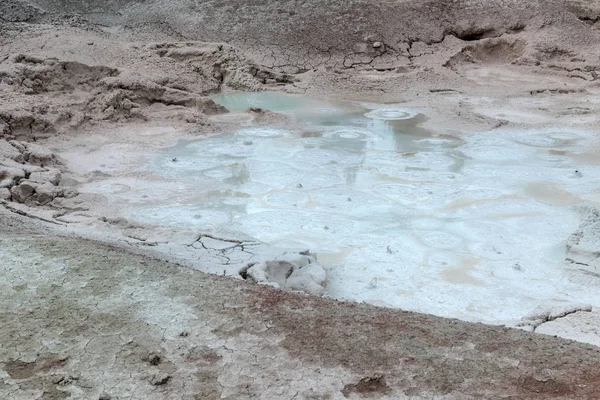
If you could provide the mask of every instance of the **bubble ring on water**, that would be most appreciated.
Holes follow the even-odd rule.
[[[332,130],[328,130],[324,132],[323,136],[329,138],[348,139],[352,139],[364,141],[372,139],[381,139],[381,137],[376,133],[368,129],[363,128],[351,127],[340,127]]]
[[[518,136],[515,140],[515,142],[534,147],[546,148],[566,145],[570,142],[575,142],[581,139],[581,136],[575,133],[564,131],[557,131],[553,132],[545,132],[528,134],[526,133]]]
[[[383,107],[370,111],[364,115],[368,118],[382,120],[406,120],[411,119],[417,116],[418,112],[409,109],[396,107]]]
[[[420,237],[421,241],[428,246],[435,248],[444,249],[450,249],[458,247],[463,241],[461,237],[451,233],[438,230],[434,230],[425,234]]]
[[[554,138],[548,135],[538,134],[534,134],[532,135],[525,135],[519,138],[515,139],[515,142],[524,145],[533,147],[550,148],[561,144],[561,141]]]
[[[549,135],[552,139],[563,142],[563,143],[573,141],[578,141],[582,139],[581,135],[577,133],[566,131],[559,131],[555,132],[551,132]]]

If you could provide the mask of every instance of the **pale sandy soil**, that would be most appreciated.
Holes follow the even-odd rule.
[[[0,336],[0,396],[13,399],[168,399],[251,398],[282,399],[391,398],[598,398],[598,348],[586,344],[515,330],[305,296],[202,273],[233,275],[256,254],[271,255],[271,247],[234,232],[145,227],[120,218],[110,192],[94,194],[82,189],[114,176],[148,189],[167,184],[152,174],[126,174],[129,169],[143,165],[155,152],[178,141],[236,128],[213,117],[226,112],[206,96],[224,90],[280,90],[321,99],[356,99],[398,103],[425,111],[429,118],[420,125],[435,135],[463,136],[506,129],[546,129],[558,127],[597,133],[600,111],[600,55],[597,2],[535,1],[384,2],[361,1],[293,4],[198,2],[70,2],[9,0],[0,5],[0,247],[3,291]],[[581,203],[582,226],[569,238],[565,270],[573,281],[594,287],[598,282],[600,227],[597,195]],[[600,315],[584,307],[540,311],[521,324],[537,332],[600,345]],[[256,124],[289,124],[284,117],[268,113],[253,116]],[[599,163],[600,146],[579,155],[582,165]]]

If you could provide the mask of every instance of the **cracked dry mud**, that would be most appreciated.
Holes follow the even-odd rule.
[[[515,330],[362,305],[336,302],[200,273],[186,267],[130,253],[106,244],[32,230],[19,219],[3,217],[2,237],[0,241],[2,261],[1,334],[3,339],[0,354],[3,370],[0,397],[10,399],[102,399],[187,399],[302,398],[306,399],[345,398],[499,398],[572,398],[594,398],[600,394],[597,383],[600,348]]]
[[[143,223],[123,217],[126,206],[118,195],[135,189],[143,200],[156,195],[159,205],[174,183],[145,168],[150,158],[177,143],[248,126],[305,130],[305,139],[317,135],[287,115],[256,108],[229,113],[210,98],[217,92],[277,90],[333,102],[349,100],[398,104],[426,114],[411,130],[460,142],[480,134],[502,137],[510,131],[547,132],[558,127],[597,136],[600,119],[600,0],[319,1],[81,0],[4,0],[0,2],[0,352],[0,399],[323,399],[402,398],[470,399],[600,399],[600,347],[600,313],[596,304],[563,300],[522,311],[523,320],[505,323],[522,329],[485,325],[283,291],[248,281],[321,294],[326,283],[311,251],[284,252],[240,233],[205,227]],[[594,291],[600,284],[600,198],[596,189],[577,197],[543,183],[532,188],[546,201],[563,201],[580,215],[579,227],[565,239],[565,258],[555,276]],[[589,170],[600,164],[600,146],[594,145],[576,154],[550,149],[550,158],[568,157]],[[307,266],[314,268],[301,283],[294,274]],[[513,264],[514,271],[527,270],[527,259]],[[393,255],[396,249],[382,247],[384,254]]]

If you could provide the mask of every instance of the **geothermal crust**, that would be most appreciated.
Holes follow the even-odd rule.
[[[420,126],[436,134],[459,138],[484,132],[561,128],[597,133],[600,104],[600,1],[485,0],[433,1],[279,1],[275,2],[105,1],[4,0],[0,5],[0,251],[3,279],[0,339],[0,395],[16,399],[80,399],[339,398],[598,398],[597,373],[600,359],[597,347],[543,334],[600,344],[598,306],[582,302],[524,310],[524,321],[508,323],[535,333],[306,296],[326,294],[327,278],[319,260],[307,249],[282,251],[233,230],[146,225],[122,217],[112,192],[102,185],[112,176],[130,180],[130,186],[156,181],[145,189],[152,193],[169,184],[150,171],[127,173],[163,148],[218,132],[232,132],[243,126],[288,128],[296,123],[283,115],[258,109],[232,114],[209,97],[218,92],[273,90],[319,98],[402,104],[408,109],[428,110]],[[568,237],[562,275],[580,285],[598,286],[600,215],[597,193],[573,206],[581,216],[580,226]],[[600,156],[600,147],[590,146],[587,163]]]

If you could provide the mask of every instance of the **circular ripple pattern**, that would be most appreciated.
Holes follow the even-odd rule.
[[[381,140],[382,136],[368,129],[353,127],[343,127],[324,131],[323,136],[325,137],[339,139],[352,139],[364,141],[369,140]]]
[[[389,107],[383,107],[377,108],[365,114],[367,118],[383,120],[404,120],[411,119],[417,116],[419,113],[412,110],[396,107],[387,106]]]
[[[463,239],[451,233],[442,231],[433,231],[421,236],[421,240],[427,245],[436,248],[445,249],[449,249],[454,248],[460,245]]]

